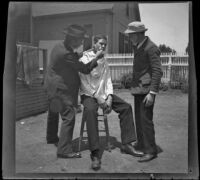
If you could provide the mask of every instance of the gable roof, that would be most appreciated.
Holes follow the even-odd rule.
[[[67,13],[84,12],[100,10],[112,10],[112,9],[114,5],[113,3],[95,3],[91,2],[79,3],[71,3],[65,2],[67,3],[59,2],[55,2],[49,3],[42,2],[38,3],[32,3],[32,15],[33,17],[40,16],[50,15],[57,14]]]

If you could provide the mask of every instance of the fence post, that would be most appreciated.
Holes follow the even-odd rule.
[[[168,88],[171,88],[171,74],[172,60],[172,56],[168,56],[169,59],[168,64],[167,76],[168,84]]]

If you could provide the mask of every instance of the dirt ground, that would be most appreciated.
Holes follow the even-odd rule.
[[[83,143],[81,154],[82,154],[82,158],[78,159],[58,159],[56,156],[56,147],[53,145],[46,144],[46,125],[47,113],[45,113],[20,120],[16,122],[16,172],[19,173],[187,173],[188,167],[188,94],[184,94],[178,90],[169,90],[167,91],[160,91],[156,98],[156,102],[154,112],[154,120],[156,139],[159,151],[158,158],[146,163],[141,163],[137,162],[138,158],[125,154],[121,154],[120,149],[121,142],[120,135],[119,120],[117,114],[113,111],[108,117],[108,122],[111,141],[114,147],[111,152],[103,151],[102,160],[102,165],[100,170],[96,172],[91,169],[91,165],[90,154],[87,143]],[[80,125],[82,113],[78,113],[76,118],[76,122],[74,130],[73,141],[75,150],[77,150],[78,140],[80,129]],[[130,94],[128,90],[120,90],[115,93],[123,99],[132,104],[134,108],[134,98]],[[101,134],[101,144],[103,149],[105,145],[104,141],[105,139],[105,133]],[[101,124],[98,125],[101,129]]]

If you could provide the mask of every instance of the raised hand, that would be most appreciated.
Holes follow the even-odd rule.
[[[96,53],[96,58],[99,59],[103,57],[104,56],[104,52],[101,48],[101,50],[98,50]]]

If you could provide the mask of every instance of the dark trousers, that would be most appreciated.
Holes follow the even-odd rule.
[[[138,144],[138,148],[141,149],[146,153],[151,153],[149,154],[157,153],[157,150],[155,140],[155,133],[153,121],[153,113],[154,103],[153,105],[149,107],[145,107],[143,101],[146,95],[135,95],[135,119],[137,136]]]
[[[116,95],[112,95],[113,100],[112,103],[112,108],[115,112],[119,114],[121,132],[121,136],[122,144],[125,144],[130,143],[136,140],[136,134],[134,125],[132,109],[131,105],[126,102],[117,96]],[[89,147],[91,151],[97,150],[100,148],[99,145],[98,121],[97,118],[98,104],[95,98],[83,95],[81,98],[84,107],[83,116],[84,117],[81,117],[86,119],[86,123],[88,136]]]
[[[66,106],[64,109],[64,111],[60,113],[62,120],[61,128],[60,130],[59,139],[58,137],[58,133],[59,117],[59,113],[55,113],[49,110],[48,112],[47,127],[47,135],[46,140],[47,138],[47,143],[51,143],[58,142],[57,154],[66,154],[72,152],[72,143],[73,133],[75,122],[75,112],[72,106]]]
[[[50,108],[48,109],[47,124],[46,137],[47,143],[55,143],[59,141],[58,134],[59,117],[59,113],[52,112],[50,109]]]

